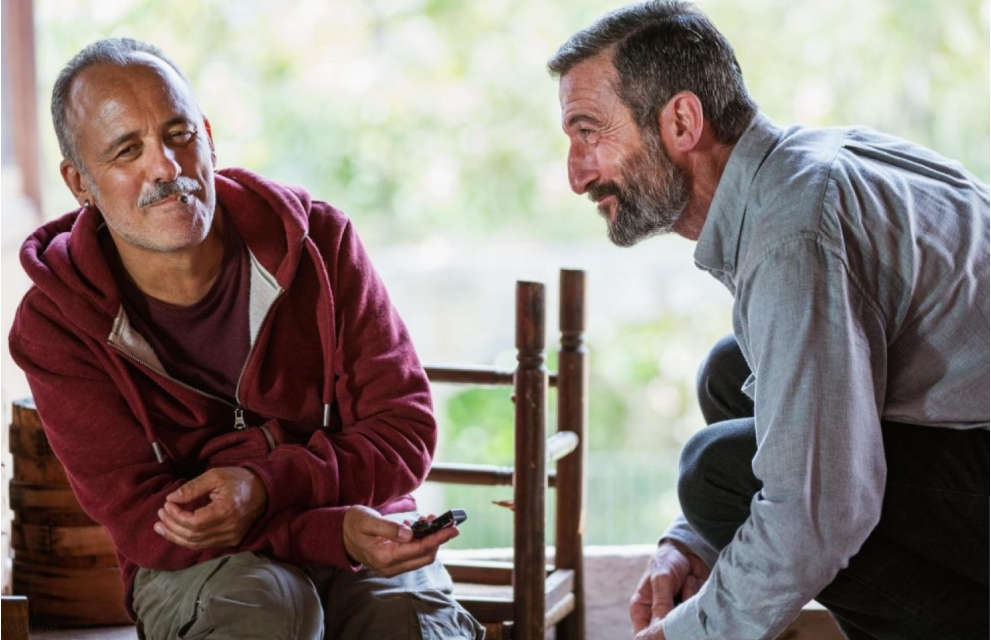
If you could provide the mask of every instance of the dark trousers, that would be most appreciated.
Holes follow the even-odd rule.
[[[815,598],[835,616],[845,634],[853,640],[989,638],[989,563],[989,433],[985,430],[964,431],[881,422],[888,473],[880,522],[848,566]],[[695,530],[719,550],[726,546],[750,514],[751,499],[762,487],[750,465],[757,451],[753,402],[740,390],[750,371],[735,340],[731,335],[718,343],[698,373],[698,397],[708,426],[693,437],[682,452],[679,480],[679,496],[684,515]]]

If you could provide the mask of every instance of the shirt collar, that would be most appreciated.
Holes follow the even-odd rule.
[[[731,274],[735,271],[741,232],[749,189],[757,172],[771,147],[779,138],[781,131],[764,114],[758,113],[735,145],[721,176],[694,253],[694,258],[698,267],[705,270],[726,272]]]

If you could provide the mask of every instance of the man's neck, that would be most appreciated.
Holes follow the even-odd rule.
[[[674,232],[690,240],[698,240],[705,222],[720,179],[735,145],[722,145],[714,142],[694,158],[687,170],[691,180],[691,191],[688,204],[684,213],[674,226]]]
[[[150,251],[133,246],[122,240],[111,229],[111,235],[117,248],[122,264],[130,278],[145,295],[174,306],[189,306],[196,303],[206,295],[220,273],[224,256],[225,242],[224,216],[218,207],[212,226],[206,238],[198,245],[182,251],[166,253]]]

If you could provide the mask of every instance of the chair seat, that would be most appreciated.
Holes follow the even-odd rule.
[[[514,612],[513,589],[510,584],[487,584],[464,582],[456,582],[454,588],[454,596],[474,617],[484,624],[501,624],[512,620]],[[548,573],[545,583],[545,604],[544,619],[548,628],[556,624],[573,611],[575,607],[574,584],[574,572],[570,570],[555,570]]]

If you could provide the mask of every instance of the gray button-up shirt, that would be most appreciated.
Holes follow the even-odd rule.
[[[695,252],[696,264],[724,283],[734,296],[733,331],[753,372],[743,390],[754,399],[758,450],[752,468],[764,487],[752,500],[751,515],[720,555],[703,590],[665,618],[664,630],[670,640],[773,638],[855,555],[880,518],[886,471],[880,420],[956,429],[989,428],[989,189],[959,164],[918,146],[865,128],[779,129],[760,114],[735,146],[717,188]],[[685,543],[713,566],[715,554],[681,518],[664,535]]]

